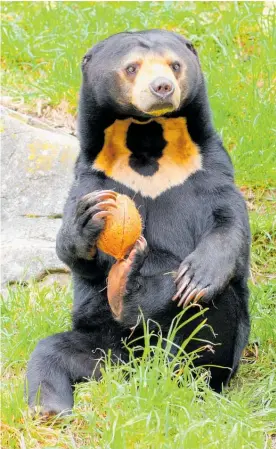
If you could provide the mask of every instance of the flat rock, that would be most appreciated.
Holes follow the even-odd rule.
[[[65,272],[69,270],[58,260],[55,251],[55,245],[56,235],[61,223],[62,212],[69,188],[72,182],[74,165],[79,149],[78,140],[73,136],[59,132],[43,124],[40,126],[39,121],[5,108],[1,108],[1,155],[2,237],[2,253],[1,262],[2,284],[26,281],[32,278],[43,278],[45,273]]]

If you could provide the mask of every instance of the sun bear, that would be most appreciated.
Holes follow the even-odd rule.
[[[196,337],[216,343],[212,352],[207,350],[194,363],[200,365],[210,364],[210,387],[219,393],[236,371],[249,334],[248,291],[247,283],[249,271],[250,235],[246,205],[234,183],[233,166],[220,138],[213,127],[205,83],[197,53],[190,41],[173,32],[157,30],[139,32],[125,32],[114,35],[97,44],[87,52],[82,61],[83,80],[81,89],[78,120],[79,126],[80,152],[76,163],[74,180],[64,210],[63,223],[57,237],[57,255],[71,268],[74,288],[74,298],[72,330],[51,336],[39,342],[31,357],[27,370],[28,400],[31,407],[39,403],[44,414],[53,414],[71,410],[73,403],[73,384],[93,376],[100,378],[99,358],[109,350],[116,359],[127,360],[128,354],[122,341],[132,335],[133,340],[144,332],[138,318],[141,312],[146,320],[159,323],[165,336],[174,317],[191,303],[209,306],[204,314],[209,326],[203,328]],[[135,203],[142,217],[143,234],[123,260],[114,267],[115,260],[97,248],[97,241],[104,227],[106,218],[116,206],[116,193],[128,195]],[[178,345],[187,338],[203,317],[199,317],[182,328],[176,338]],[[198,312],[198,306],[186,309],[185,320]],[[193,350],[202,345],[200,341],[193,339],[186,350]]]

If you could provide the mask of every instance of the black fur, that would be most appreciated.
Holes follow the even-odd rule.
[[[126,144],[132,153],[129,163],[132,168],[139,173],[145,176],[152,176],[158,169],[158,159],[162,156],[163,150],[167,143],[163,136],[163,129],[161,125],[154,121],[147,124],[141,125],[133,123],[129,126],[127,134]]]
[[[29,363],[27,377],[30,406],[35,405],[38,389],[44,411],[56,413],[73,406],[72,384],[92,375],[99,378],[99,367],[96,363],[101,351],[111,349],[114,357],[126,357],[121,341],[130,334],[129,329],[136,324],[140,306],[145,317],[160,322],[164,335],[179,310],[172,299],[177,290],[173,278],[164,274],[178,269],[182,262],[189,265],[189,275],[199,282],[210,285],[208,296],[202,299],[210,306],[205,315],[216,334],[216,338],[206,326],[200,333],[201,338],[219,343],[214,353],[206,351],[197,363],[225,366],[225,370],[211,367],[211,387],[219,392],[236,370],[249,333],[248,299],[247,281],[248,277],[250,236],[247,213],[244,201],[234,184],[232,163],[212,125],[204,81],[196,53],[189,41],[173,33],[155,30],[146,32],[118,34],[96,45],[83,60],[83,82],[81,91],[79,113],[79,128],[81,149],[75,170],[75,179],[64,210],[63,223],[57,239],[57,254],[72,270],[74,286],[73,330],[46,338],[38,344]],[[144,197],[119,183],[91,169],[91,164],[103,146],[105,129],[116,119],[132,116],[142,121],[148,118],[131,106],[123,107],[117,102],[110,67],[116,66],[118,58],[137,45],[146,48],[172,48],[188,65],[188,91],[180,109],[169,115],[186,117],[190,136],[199,147],[202,157],[203,169],[190,176],[183,184],[169,189],[154,199]],[[123,312],[120,323],[113,318],[107,299],[106,278],[114,260],[98,250],[94,258],[89,253],[102,228],[100,224],[91,221],[94,211],[88,211],[94,204],[94,193],[82,200],[83,196],[104,189],[111,189],[133,197],[143,219],[144,233],[149,249],[148,255],[129,277]],[[132,164],[139,172],[139,164],[153,167],[162,151],[163,139],[145,138],[144,127],[157,128],[153,121],[150,125],[140,125],[141,133],[137,133],[134,126],[129,130],[128,145],[133,151]],[[187,337],[200,320],[185,326],[178,338],[179,343]],[[193,340],[187,350],[192,350],[202,344]],[[139,325],[134,332],[133,339],[143,331]],[[187,310],[188,317],[197,312],[196,308]]]

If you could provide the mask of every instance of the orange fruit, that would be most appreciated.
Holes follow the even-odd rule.
[[[118,194],[116,200],[117,208],[110,208],[112,215],[107,216],[105,220],[105,226],[97,242],[98,248],[104,252],[114,257],[119,260],[124,258],[126,255],[132,248],[142,232],[142,222],[141,217],[133,201],[126,195]]]

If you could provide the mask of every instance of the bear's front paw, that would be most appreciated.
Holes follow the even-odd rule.
[[[227,272],[220,263],[214,263],[214,260],[208,261],[205,257],[194,252],[181,263],[175,280],[177,291],[172,300],[178,302],[178,307],[182,307],[184,308],[191,303],[196,304],[201,300],[203,302],[208,303],[213,297],[221,292],[225,286],[228,279],[225,273]]]
[[[119,320],[122,314],[123,308],[123,302],[125,294],[131,292],[135,285],[135,279],[139,272],[148,253],[148,249],[146,239],[142,236],[136,241],[136,243],[126,259],[118,260],[112,267],[109,273],[107,287],[107,295],[110,307],[115,317]]]
[[[81,240],[79,242],[79,246],[87,248],[89,252],[94,249],[95,243],[104,227],[105,221],[104,221],[107,216],[112,214],[112,209],[116,207],[116,199],[117,193],[110,190],[94,191],[86,195],[79,200],[76,211],[75,219],[75,223],[77,234]]]

